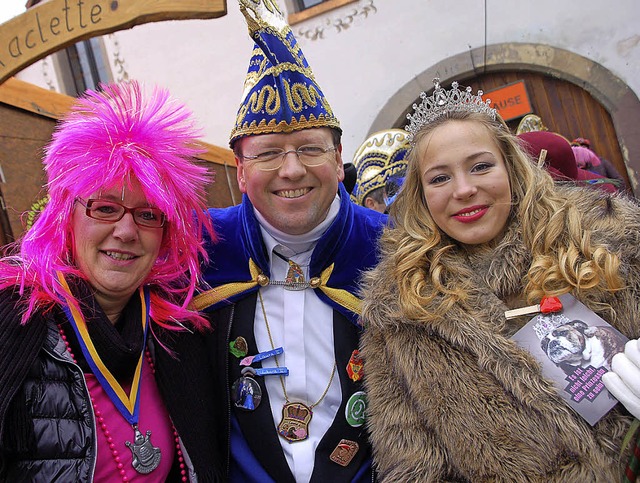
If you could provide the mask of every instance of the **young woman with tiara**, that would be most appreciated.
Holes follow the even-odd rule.
[[[405,182],[391,210],[392,223],[381,238],[382,262],[365,276],[362,350],[369,407],[368,420],[376,467],[382,481],[547,482],[620,481],[635,445],[622,443],[640,409],[632,389],[640,380],[632,376],[640,331],[640,212],[635,201],[589,188],[555,184],[547,172],[526,154],[517,137],[511,133],[499,116],[479,95],[460,90],[456,82],[449,91],[436,84],[433,96],[424,95],[407,128],[413,137]],[[624,352],[615,356],[611,375],[622,378],[615,384],[607,382],[613,394],[627,404],[618,404],[593,426],[561,399],[552,380],[543,375],[539,359],[510,338],[534,317],[542,298],[569,295],[631,339]]]

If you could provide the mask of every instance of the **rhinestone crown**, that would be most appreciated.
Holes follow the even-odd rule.
[[[533,329],[539,339],[541,340],[549,333],[558,327],[565,324],[566,324],[572,321],[566,316],[562,314],[541,314],[536,317],[536,320],[533,326]]]
[[[414,114],[407,114],[407,119],[410,121],[404,129],[409,132],[409,139],[413,144],[413,139],[416,133],[420,130],[422,126],[429,124],[449,112],[459,111],[480,112],[486,113],[495,121],[497,113],[496,109],[490,107],[490,99],[482,100],[483,90],[478,90],[477,95],[472,94],[472,88],[467,86],[464,91],[460,90],[458,82],[453,82],[449,91],[441,87],[439,77],[433,80],[434,86],[434,93],[429,97],[425,91],[420,94],[422,101],[419,105],[413,103]]]

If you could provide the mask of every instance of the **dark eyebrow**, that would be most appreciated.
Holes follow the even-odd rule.
[[[479,157],[486,154],[492,155],[490,156],[495,159],[495,156],[489,151],[481,151],[471,155],[464,159],[464,162],[473,161]],[[447,168],[447,166],[442,164],[438,164],[429,168],[429,169],[422,174],[426,174],[433,170],[443,170]]]

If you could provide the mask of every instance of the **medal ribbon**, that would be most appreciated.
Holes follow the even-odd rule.
[[[118,410],[131,425],[136,425],[139,418],[139,399],[142,363],[146,344],[148,324],[150,295],[147,287],[138,289],[141,301],[142,309],[143,345],[133,378],[130,394],[128,397],[122,387],[108,369],[97,352],[89,335],[84,317],[75,305],[71,303],[72,297],[71,291],[62,273],[57,271],[57,276],[62,288],[62,294],[67,303],[63,307],[69,321],[75,332],[86,360],[103,389]]]

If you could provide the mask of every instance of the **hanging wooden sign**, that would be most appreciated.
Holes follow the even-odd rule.
[[[81,40],[151,22],[170,20],[197,19],[215,18],[226,15],[226,0],[51,0],[37,5],[24,13],[0,25],[0,83],[26,67],[52,53]]]

